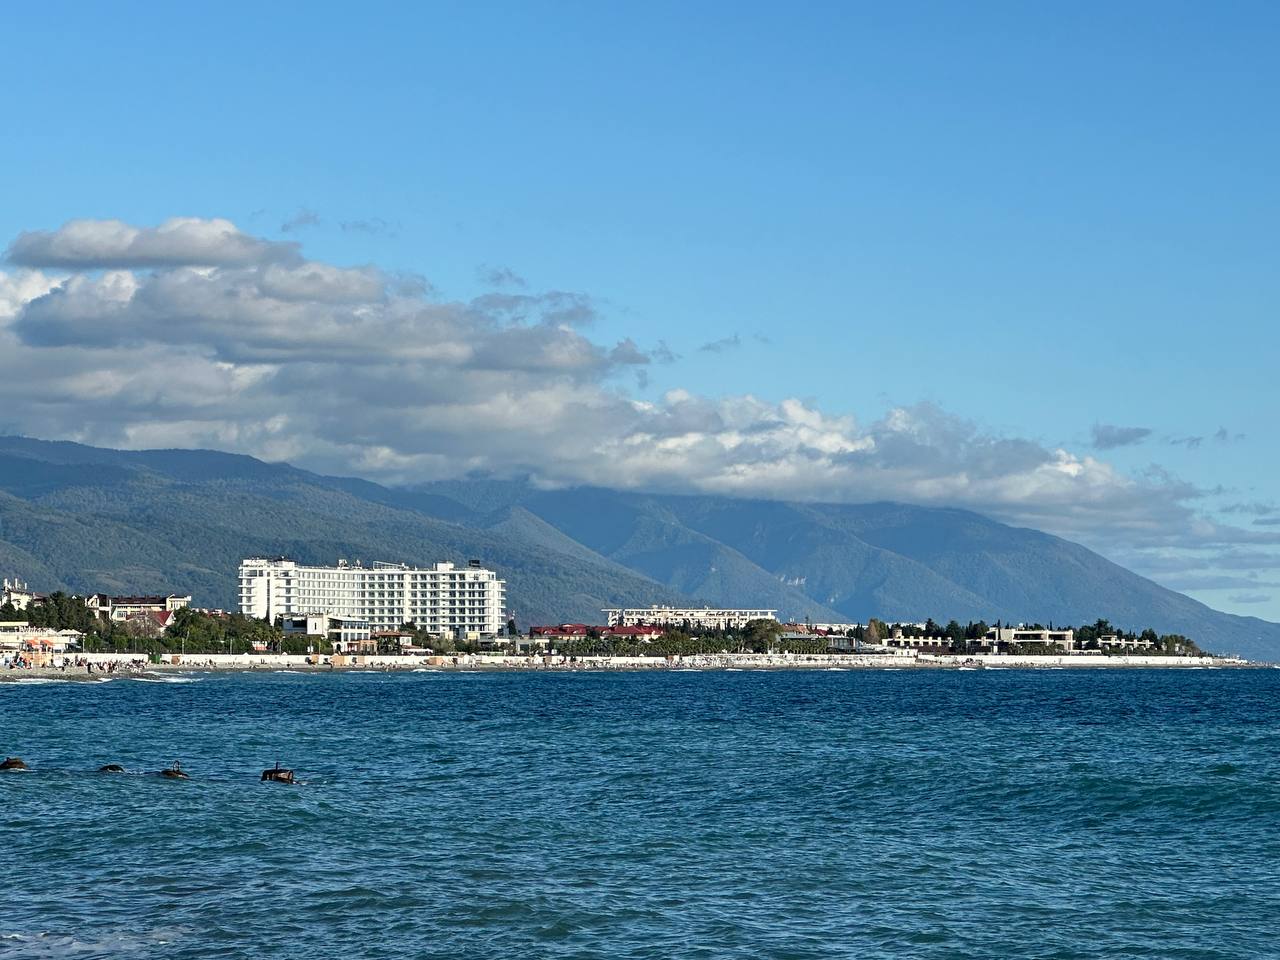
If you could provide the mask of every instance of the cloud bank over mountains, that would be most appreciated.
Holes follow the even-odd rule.
[[[25,232],[12,241],[0,280],[0,425],[4,431],[123,447],[213,447],[396,484],[451,477],[474,471],[528,475],[546,485],[586,483],[616,487],[855,502],[882,499],[960,506],[1079,539],[1141,569],[1144,550],[1186,559],[1187,570],[1205,567],[1206,551],[1280,543],[1280,531],[1222,525],[1196,512],[1200,491],[1156,469],[1134,477],[1093,456],[993,434],[929,404],[898,408],[870,424],[793,398],[774,403],[746,394],[712,395],[676,389],[653,401],[640,398],[631,383],[651,365],[674,359],[664,343],[597,342],[587,334],[597,309],[590,296],[560,291],[534,293],[514,282],[469,301],[440,301],[424,279],[306,259],[299,245],[247,235],[227,220],[182,218],[145,228],[114,221],[72,221],[58,230]],[[1101,451],[1142,442],[1149,429],[1094,425],[1092,446]]]

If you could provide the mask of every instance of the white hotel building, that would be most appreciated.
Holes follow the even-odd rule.
[[[339,560],[336,566],[306,566],[287,559],[248,558],[239,567],[241,614],[275,622],[277,617],[297,617],[320,614],[367,621],[372,631],[393,630],[408,622],[439,636],[496,636],[505,628],[505,580],[474,562],[463,568],[450,563],[437,563],[427,568],[380,562],[368,567]]]

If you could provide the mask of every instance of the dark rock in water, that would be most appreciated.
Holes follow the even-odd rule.
[[[125,768],[121,765],[116,763],[109,763],[99,768],[98,772],[117,773],[121,773],[125,772]]]
[[[24,771],[29,769],[28,765],[20,758],[9,757],[0,762],[0,771]]]
[[[159,776],[169,779],[182,780],[190,780],[189,775],[181,769],[180,761],[174,761],[169,767],[159,771]]]
[[[278,762],[273,769],[264,770],[260,778],[262,782],[274,782],[290,784],[294,783],[294,771],[281,768]]]

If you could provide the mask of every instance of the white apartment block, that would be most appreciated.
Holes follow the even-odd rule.
[[[1036,643],[1054,646],[1070,651],[1075,648],[1074,629],[1052,630],[1040,628],[1019,627],[990,628],[985,636],[988,643],[997,644],[1022,643]]]
[[[606,615],[608,626],[669,626],[678,627],[687,623],[692,627],[716,630],[739,628],[750,621],[759,619],[776,620],[776,609],[742,609],[680,608],[665,606],[653,606],[646,608],[606,609],[601,611]]]
[[[368,567],[339,560],[336,566],[308,566],[286,559],[247,558],[239,568],[241,614],[274,622],[279,617],[301,617],[318,614],[367,621],[372,631],[393,630],[408,622],[439,636],[495,636],[505,628],[505,580],[474,562],[463,568],[444,562],[424,568],[380,561]]]

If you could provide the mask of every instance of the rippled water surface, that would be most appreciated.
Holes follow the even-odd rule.
[[[0,775],[0,956],[501,958],[638,957],[1062,957],[1258,958],[1280,956],[1280,671],[1067,671],[582,674],[190,675],[182,682],[0,684],[0,752],[24,757],[32,772]],[[180,757],[192,781],[87,772],[111,760],[137,771],[153,770]],[[258,783],[259,772],[279,759],[308,782],[294,787]]]

